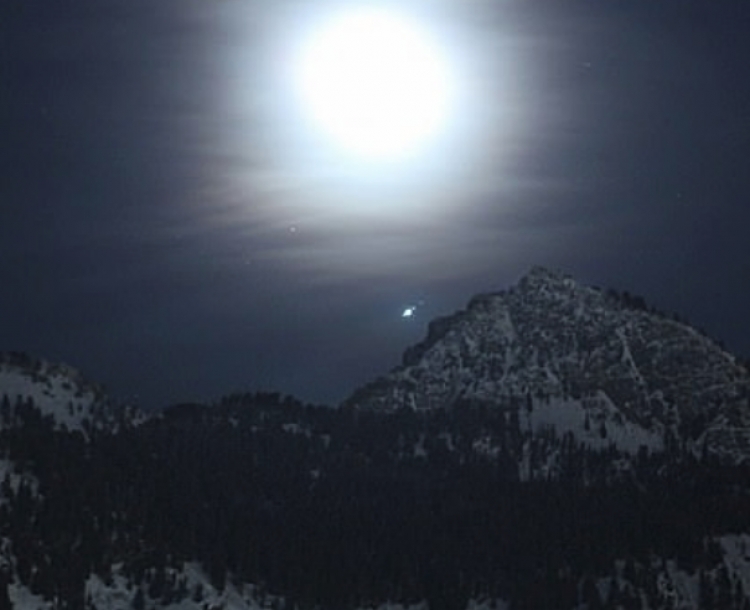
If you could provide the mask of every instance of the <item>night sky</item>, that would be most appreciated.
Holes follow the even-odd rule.
[[[432,147],[407,160],[365,162],[348,159],[308,127],[287,78],[294,41],[328,4],[314,0],[59,0],[3,0],[0,11],[0,347],[71,364],[118,396],[151,407],[179,401],[211,399],[233,391],[277,389],[312,402],[337,403],[359,385],[397,364],[404,349],[423,337],[428,319],[461,308],[473,294],[508,287],[536,263],[565,271],[585,283],[627,290],[666,312],[675,311],[743,357],[750,353],[750,5],[745,1],[615,0],[417,0],[407,5],[424,19],[460,70],[460,89],[453,119]],[[402,318],[403,309],[416,305],[414,317]]]

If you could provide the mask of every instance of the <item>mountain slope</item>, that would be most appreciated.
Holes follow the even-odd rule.
[[[42,416],[52,417],[57,427],[71,431],[77,430],[85,433],[87,429],[114,430],[124,423],[136,423],[144,418],[136,409],[115,407],[101,386],[86,381],[80,373],[70,366],[39,360],[18,352],[0,353],[0,399],[6,400],[7,410],[18,403],[31,404],[39,410]]]
[[[430,323],[427,339],[406,351],[401,367],[355,393],[347,403],[362,408],[391,410],[406,407],[419,410],[473,403],[491,404],[505,409],[525,405],[538,415],[528,418],[528,425],[538,427],[548,425],[575,431],[582,440],[594,442],[598,436],[634,453],[641,444],[654,449],[672,441],[689,443],[697,449],[705,443],[712,452],[739,461],[750,458],[750,410],[748,406],[749,375],[730,354],[691,327],[648,310],[641,299],[580,285],[568,276],[537,267],[510,290],[474,297],[463,311]]]

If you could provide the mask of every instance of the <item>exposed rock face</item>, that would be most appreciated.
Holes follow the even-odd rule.
[[[738,461],[750,458],[750,410],[747,397],[750,380],[747,371],[716,343],[689,326],[647,309],[642,299],[580,285],[568,276],[536,267],[510,290],[473,297],[465,310],[430,323],[427,339],[406,351],[401,366],[355,393],[348,402],[362,408],[392,410],[406,407],[419,410],[455,406],[465,402],[492,404],[505,409],[521,404],[542,407],[545,414],[536,418],[535,425],[551,425],[572,430],[571,418],[605,423],[610,429],[609,441],[636,451],[641,444],[653,447],[668,438],[698,447],[707,444],[710,451]]]

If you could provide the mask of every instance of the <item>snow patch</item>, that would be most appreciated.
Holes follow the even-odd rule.
[[[87,418],[91,419],[94,407],[102,398],[93,387],[85,387],[75,379],[68,376],[69,368],[42,364],[35,372],[3,362],[0,366],[0,395],[6,395],[12,407],[19,396],[22,400],[32,399],[35,406],[45,415],[52,415],[59,428],[65,427],[69,430],[83,430],[83,420]]]
[[[536,401],[531,410],[522,409],[526,415],[524,419],[528,432],[537,433],[545,428],[553,427],[559,437],[569,432],[579,441],[594,449],[605,449],[613,444],[619,449],[633,455],[643,446],[652,451],[660,451],[663,447],[663,441],[660,434],[646,429],[625,419],[620,411],[612,402],[607,395],[600,391],[595,396],[579,400],[552,398],[548,401]]]

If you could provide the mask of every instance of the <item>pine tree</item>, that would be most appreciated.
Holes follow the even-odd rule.
[[[204,595],[203,583],[197,583],[194,592],[192,596],[192,600],[197,603],[203,601]]]
[[[136,593],[132,600],[131,605],[134,610],[145,610],[145,599],[143,591],[140,587]]]
[[[722,564],[716,574],[716,591],[715,600],[717,608],[732,608],[732,590],[731,583],[726,565]]]
[[[581,602],[586,605],[587,610],[601,610],[603,606],[599,591],[592,576],[588,575],[584,579],[581,588]]]
[[[3,426],[6,427],[11,424],[11,411],[10,402],[7,394],[3,394],[2,400],[0,402],[0,415]]]
[[[734,591],[733,596],[734,600],[734,607],[740,608],[745,597],[741,579],[737,577],[734,582]]]
[[[708,574],[703,570],[699,570],[699,607],[703,610],[711,610],[715,607],[713,589]]]
[[[9,578],[7,573],[4,568],[0,573],[0,610],[13,610],[13,606],[11,603],[8,592]]]
[[[610,579],[608,591],[606,597],[606,608],[615,608],[619,605],[621,592],[618,581],[616,575],[613,575]]]

